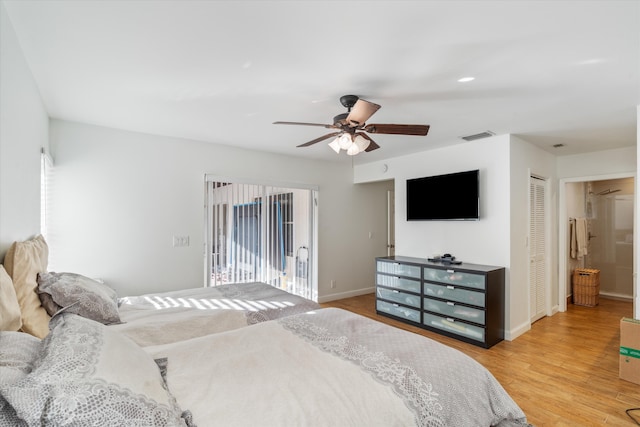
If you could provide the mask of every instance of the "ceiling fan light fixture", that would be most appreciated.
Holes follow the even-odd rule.
[[[337,138],[340,148],[344,150],[348,150],[351,146],[353,142],[350,135],[348,133],[344,133]]]
[[[334,150],[337,154],[339,154],[341,149],[339,144],[338,142],[339,138],[340,137],[336,138],[327,145]]]
[[[361,151],[356,143],[352,143],[352,144],[347,150],[347,155],[349,155],[351,156],[359,154]]]
[[[361,135],[360,134],[356,134],[354,139],[354,143],[358,148],[359,152],[362,152],[366,150],[370,144],[370,141]]]

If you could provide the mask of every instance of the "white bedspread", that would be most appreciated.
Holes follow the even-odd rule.
[[[197,288],[131,297],[121,298],[120,319],[125,323],[110,326],[120,331],[142,346],[163,344],[234,329],[292,314],[304,312],[319,308],[318,304],[312,301],[289,293],[264,283],[256,283],[228,284],[215,287]]]
[[[452,426],[527,425],[524,414],[490,373],[475,361],[458,351],[416,334],[407,332],[340,309],[328,308],[217,334],[144,349],[155,357],[168,357],[167,384],[181,407],[192,411],[194,422],[200,427],[217,425],[226,426]]]

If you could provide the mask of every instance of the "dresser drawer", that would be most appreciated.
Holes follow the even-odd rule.
[[[473,305],[480,307],[485,307],[485,294],[481,292],[477,292],[469,290],[457,288],[454,286],[448,285],[448,286],[424,283],[424,296],[429,297],[435,297],[449,301],[460,302]]]
[[[446,318],[424,313],[423,316],[423,324],[432,327],[460,335],[479,341],[484,341],[485,337],[485,332],[484,328],[471,325],[456,321],[451,318]]]
[[[392,262],[377,261],[377,271],[398,276],[402,276],[411,277],[419,279],[421,278],[421,266],[409,265],[400,263]]]
[[[421,288],[419,280],[410,279],[394,276],[390,276],[382,274],[377,274],[376,284],[382,286],[395,288],[400,290],[404,290],[417,293],[420,293]]]
[[[411,321],[419,323],[420,321],[420,311],[405,307],[400,306],[396,304],[390,303],[383,301],[377,300],[376,303],[377,310],[386,313],[399,317],[404,318]]]
[[[435,269],[424,267],[424,280],[426,280],[459,286],[463,286],[483,290],[486,288],[484,275],[465,272],[458,272],[453,269]]]
[[[377,291],[377,297],[390,301],[408,305],[420,309],[420,297],[417,295],[413,295],[395,290],[387,289],[378,287],[376,293]]]
[[[469,321],[483,325],[485,324],[485,311],[483,310],[456,304],[452,302],[447,302],[424,298],[424,310],[431,311],[446,316],[450,316]]]

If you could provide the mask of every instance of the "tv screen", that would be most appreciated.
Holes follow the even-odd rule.
[[[479,220],[479,170],[461,172],[406,180],[407,220]]]

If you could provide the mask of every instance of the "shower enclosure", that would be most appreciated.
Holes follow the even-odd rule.
[[[600,294],[604,296],[629,299],[633,297],[633,230],[634,208],[634,178],[629,178],[617,179],[587,182],[585,188],[585,214],[588,226],[588,253],[584,260],[584,267],[600,269]]]

